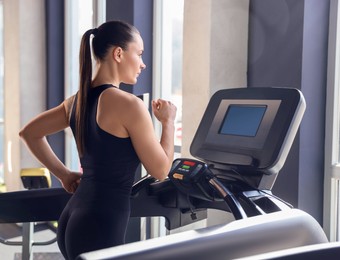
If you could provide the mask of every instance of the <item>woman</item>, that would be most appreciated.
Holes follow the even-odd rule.
[[[76,95],[65,100],[62,104],[39,115],[21,130],[20,135],[34,156],[58,178],[66,191],[74,194],[65,208],[59,220],[58,231],[58,246],[66,259],[75,259],[80,253],[123,244],[130,211],[130,194],[137,166],[141,162],[151,176],[161,180],[166,178],[173,160],[174,146],[174,123],[176,108],[172,103],[160,99],[152,102],[153,113],[162,125],[162,133],[160,141],[156,138],[150,116],[143,102],[135,96],[119,89],[120,83],[135,84],[140,73],[146,67],[142,60],[143,42],[138,30],[131,25],[118,21],[110,21],[97,28],[89,30],[82,37],[80,49],[80,87]],[[72,172],[58,159],[47,142],[45,136],[60,131],[70,126],[75,137],[83,173]],[[92,79],[92,68],[90,43],[91,35],[93,35],[92,43],[93,55],[96,60],[96,70]]]

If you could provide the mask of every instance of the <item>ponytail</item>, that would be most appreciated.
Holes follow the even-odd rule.
[[[77,100],[75,113],[76,125],[75,124],[76,131],[76,135],[75,137],[79,154],[81,158],[85,151],[85,136],[87,128],[87,103],[88,93],[90,89],[91,85],[92,75],[92,64],[91,57],[90,38],[91,34],[96,33],[95,29],[92,29],[85,32],[81,40],[80,50],[79,57],[79,88]]]
[[[138,30],[133,26],[127,23],[120,21],[110,21],[103,24],[97,28],[91,29],[85,32],[81,40],[79,59],[79,88],[75,113],[75,117],[76,125],[75,123],[76,132],[75,137],[77,145],[79,156],[82,157],[86,149],[85,144],[85,139],[87,128],[87,118],[88,114],[87,112],[88,108],[87,104],[88,94],[91,87],[92,75],[92,69],[90,37],[92,33],[94,36],[92,43],[93,54],[97,61],[102,61],[112,47],[119,46],[125,50],[129,42],[133,41],[135,34],[139,34]]]

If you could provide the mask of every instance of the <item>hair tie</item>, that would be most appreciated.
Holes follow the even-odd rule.
[[[98,28],[94,28],[94,30],[93,28],[91,33],[95,36],[96,36],[98,32]]]

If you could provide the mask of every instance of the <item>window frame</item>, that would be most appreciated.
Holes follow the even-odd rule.
[[[169,30],[170,28],[164,29],[165,25],[164,19],[170,16],[168,6],[170,2],[160,0],[156,0],[154,3],[154,9],[153,18],[154,18],[153,27],[154,34],[153,41],[153,87],[152,91],[154,99],[160,98],[168,100],[171,100],[171,89],[168,87],[171,86],[171,71],[168,69],[172,60],[171,58],[171,46],[168,45],[172,43],[171,38],[164,39],[164,37],[169,37]],[[161,217],[152,217],[146,229],[149,229],[148,233],[150,234],[150,238],[158,237],[167,235],[170,232],[165,229],[165,219]],[[159,136],[161,133],[161,126],[157,120],[154,118],[154,125],[155,131]],[[181,149],[181,145],[175,145],[175,155],[176,157],[180,156]],[[177,109],[177,117],[181,110]],[[164,67],[164,62],[169,63]],[[184,5],[184,0],[183,0],[183,7]]]
[[[5,110],[4,101],[4,5],[3,0],[0,0],[0,16],[1,32],[2,34],[0,39],[2,42],[0,46],[2,47],[1,51],[0,52],[0,72],[2,76],[1,77],[2,82],[0,84],[2,96],[0,96],[2,100],[0,103],[2,106],[3,113],[0,117],[0,129],[2,129],[1,134],[2,132],[2,137],[0,134],[0,138],[2,138],[2,147],[0,147],[1,151],[0,154],[2,154],[2,159],[0,156],[0,187],[5,184],[5,173],[4,169],[5,159],[5,127],[4,108]]]
[[[330,241],[339,241],[340,235],[340,228],[339,201],[340,191],[339,187],[340,179],[340,107],[340,80],[339,73],[336,72],[340,70],[340,11],[339,0],[331,0],[330,5],[329,32],[328,61],[327,89],[326,106],[325,139],[325,156],[324,187],[324,204],[323,227]]]
[[[65,99],[74,94],[75,94],[78,89],[79,79],[79,58],[78,60],[80,41],[78,38],[79,18],[78,5],[80,0],[67,0],[65,3]],[[65,162],[66,166],[74,170],[80,170],[79,160],[75,143],[71,129],[65,129]],[[97,27],[106,20],[106,0],[87,0],[90,2],[92,1],[92,22],[91,27]]]

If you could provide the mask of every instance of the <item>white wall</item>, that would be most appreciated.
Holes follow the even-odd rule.
[[[184,0],[184,26],[183,49],[183,116],[182,157],[191,157],[189,150],[192,140],[210,98],[219,89],[247,87],[247,67],[249,0]],[[209,210],[208,215],[208,225],[216,224],[229,221],[228,217],[225,213]]]
[[[45,31],[44,0],[4,0],[4,70],[5,108],[5,179],[7,190],[10,191],[21,189],[20,169],[26,167],[41,167],[32,157],[19,139],[18,133],[23,125],[34,116],[45,109],[45,85],[46,81],[45,58]]]

